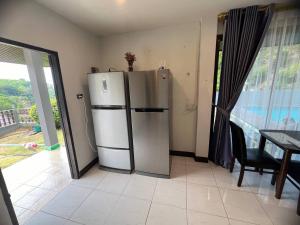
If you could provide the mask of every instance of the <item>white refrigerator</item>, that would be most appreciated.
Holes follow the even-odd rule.
[[[100,166],[110,169],[116,169],[130,172],[133,168],[133,160],[130,116],[129,108],[127,83],[123,72],[107,72],[105,73],[97,73],[89,74],[88,77],[89,88],[92,110],[93,121],[97,148],[98,152]]]

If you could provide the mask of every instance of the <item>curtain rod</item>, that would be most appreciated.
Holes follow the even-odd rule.
[[[289,10],[296,9],[298,8],[299,10],[299,6],[297,7],[296,5],[288,4],[275,4],[275,8],[274,6],[275,11],[284,11]],[[218,20],[220,21],[224,21],[227,16],[228,16],[228,12],[223,12],[218,15]],[[262,6],[258,6],[258,10],[261,11],[262,11],[266,10],[269,5],[264,5]]]

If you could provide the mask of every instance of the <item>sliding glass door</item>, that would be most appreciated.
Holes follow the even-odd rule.
[[[239,99],[231,115],[231,119],[243,127],[246,137],[247,147],[258,147],[259,139],[259,129],[300,130],[300,18],[298,13],[290,11],[276,13],[273,18],[271,25],[268,31],[263,44],[245,84]],[[268,151],[272,151],[273,155],[280,157],[282,152],[275,147],[268,143],[267,147]]]

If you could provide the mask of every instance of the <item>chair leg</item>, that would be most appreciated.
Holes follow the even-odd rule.
[[[274,185],[275,185],[276,181],[277,173],[279,172],[275,171],[274,172],[272,176],[271,184]]]
[[[260,168],[259,170],[259,174],[262,175],[263,175],[263,168]]]
[[[300,195],[299,193],[298,202],[297,209],[297,213],[300,217]]]
[[[241,166],[240,173],[238,181],[238,185],[236,186],[241,187],[242,182],[243,180],[244,174],[245,166]]]
[[[234,168],[235,162],[235,158],[233,158],[230,166],[230,173],[232,173]]]

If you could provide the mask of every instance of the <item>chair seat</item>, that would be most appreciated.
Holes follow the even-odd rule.
[[[253,148],[248,148],[247,151],[247,159],[245,165],[245,166],[249,166],[262,168],[266,169],[279,170],[280,168],[280,163],[277,162],[270,154],[265,151],[263,151],[263,154],[261,158],[259,149]]]

